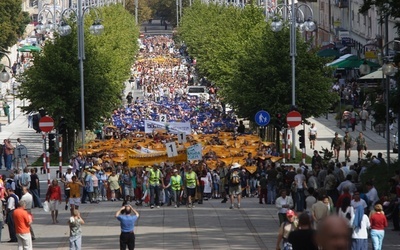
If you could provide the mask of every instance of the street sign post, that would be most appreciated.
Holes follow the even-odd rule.
[[[293,128],[301,124],[302,122],[302,117],[300,113],[296,111],[292,111],[288,113],[286,119],[287,124],[292,128]]]
[[[54,126],[54,120],[49,116],[43,116],[39,121],[39,126],[40,130],[46,133],[47,133],[53,130]]]
[[[270,120],[270,116],[268,112],[263,110],[259,111],[258,111],[255,116],[255,120],[256,124],[262,127],[263,127],[269,124]]]

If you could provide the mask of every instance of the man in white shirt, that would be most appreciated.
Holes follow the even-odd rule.
[[[369,209],[372,210],[376,202],[379,201],[378,193],[376,189],[373,185],[372,182],[368,181],[367,183],[366,181],[366,185],[368,192],[366,194],[367,197],[369,202]]]
[[[286,190],[282,189],[281,192],[281,196],[276,199],[275,203],[276,207],[278,210],[278,218],[279,216],[280,226],[285,220],[286,222],[286,212],[290,209],[294,207],[294,205],[292,197],[288,196]]]
[[[75,173],[72,172],[73,167],[71,165],[67,167],[67,172],[63,174],[61,182],[65,183],[64,184],[64,192],[66,201],[65,210],[68,210],[68,205],[70,193],[70,189],[68,185],[67,184],[71,182],[72,182],[72,177],[75,176]]]
[[[357,208],[355,207],[361,206],[365,209],[364,210],[368,207],[367,206],[366,202],[362,199],[360,197],[360,193],[359,191],[355,191],[353,195],[353,200],[351,202],[351,206],[355,209]]]
[[[21,201],[25,201],[25,210],[30,214],[31,214],[31,210],[33,206],[33,197],[29,192],[27,187],[23,187],[22,190],[22,196],[20,200]],[[35,240],[35,235],[31,224],[30,226],[30,231],[32,239],[33,240]]]

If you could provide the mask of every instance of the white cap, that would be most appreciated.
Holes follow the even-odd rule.
[[[236,162],[232,164],[231,169],[239,168],[242,166],[238,163]]]

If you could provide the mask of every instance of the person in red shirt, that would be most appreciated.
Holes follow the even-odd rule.
[[[344,186],[342,192],[343,190],[343,194],[340,195],[336,203],[336,205],[337,213],[338,213],[340,208],[342,207],[343,199],[347,197],[348,197],[351,201],[352,197],[349,191],[349,187],[348,186]]]
[[[50,185],[46,194],[46,201],[49,202],[49,205],[53,222],[53,224],[54,224],[58,223],[58,219],[57,221],[58,215],[58,208],[62,201],[61,198],[61,189],[59,185],[58,186],[58,182],[55,178],[52,182],[52,185]]]
[[[371,234],[371,238],[373,247],[374,250],[381,250],[382,248],[382,244],[385,232],[384,230],[388,225],[386,217],[384,213],[383,212],[383,208],[381,204],[378,204],[374,206],[375,212],[370,215]]]
[[[13,215],[14,224],[18,243],[18,249],[22,249],[31,250],[33,249],[32,244],[32,240],[30,230],[30,225],[32,222],[32,216],[25,210],[26,208],[26,201],[22,200],[18,203],[19,207],[18,208],[14,210]]]

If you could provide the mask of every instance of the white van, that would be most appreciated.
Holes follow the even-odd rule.
[[[188,86],[187,89],[187,95],[190,96],[197,96],[206,100],[210,99],[209,98],[209,96],[208,89],[204,86]]]

